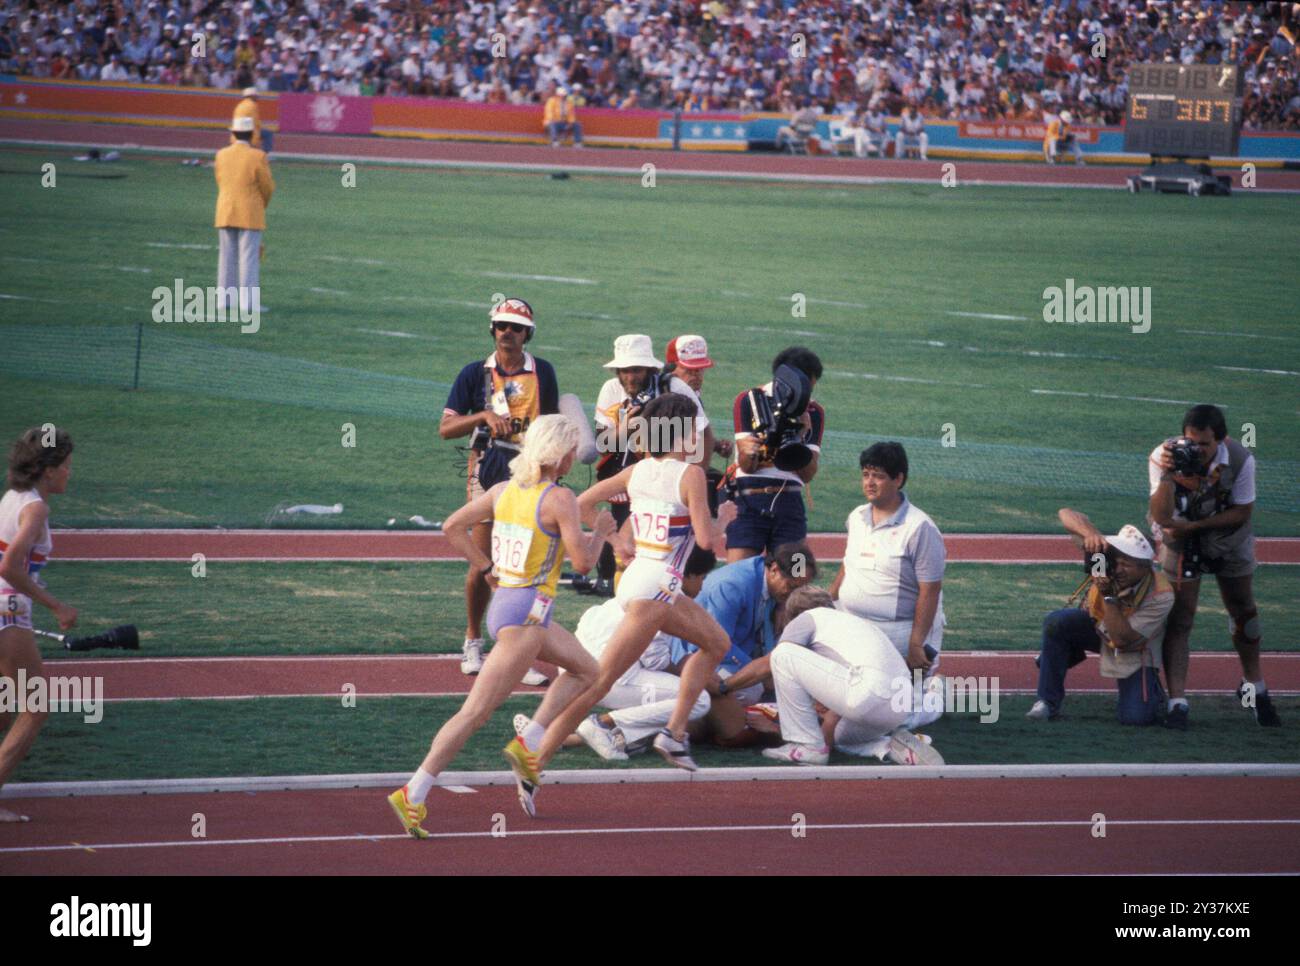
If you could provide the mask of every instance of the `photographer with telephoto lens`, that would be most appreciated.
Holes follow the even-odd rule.
[[[1159,677],[1166,624],[1175,596],[1165,575],[1154,569],[1154,550],[1138,528],[1127,524],[1115,536],[1104,536],[1083,513],[1067,508],[1059,510],[1060,521],[1084,548],[1086,578],[1062,609],[1051,612],[1044,618],[1036,700],[1026,717],[1042,721],[1058,718],[1065,694],[1065,678],[1069,669],[1084,661],[1088,652],[1100,653],[1100,675],[1117,680],[1119,722],[1126,725],[1155,725],[1164,696]],[[1068,606],[1083,594],[1082,607]]]
[[[823,408],[810,397],[823,372],[821,361],[814,352],[802,347],[790,347],[779,353],[772,363],[773,381],[737,395],[733,408],[737,461],[729,474],[728,487],[738,505],[738,513],[727,532],[727,560],[733,562],[757,556],[784,544],[802,541],[808,533],[803,490],[817,474],[825,419]]]
[[[1255,565],[1254,538],[1250,520],[1255,500],[1255,459],[1241,443],[1228,437],[1224,414],[1217,406],[1205,404],[1190,407],[1182,420],[1182,436],[1164,442],[1151,452],[1148,465],[1150,488],[1149,515],[1163,570],[1175,586],[1175,600],[1164,645],[1164,658],[1170,693],[1167,727],[1187,729],[1189,708],[1185,693],[1189,664],[1189,638],[1195,617],[1202,573],[1214,573],[1229,619],[1231,638],[1240,659],[1244,679],[1239,693],[1245,707],[1252,707],[1259,725],[1279,727],[1281,721],[1272,703],[1260,669],[1261,631],[1252,586]]]

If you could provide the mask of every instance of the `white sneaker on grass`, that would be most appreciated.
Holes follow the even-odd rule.
[[[577,733],[587,745],[604,760],[628,760],[621,731],[616,728],[606,728],[600,723],[597,715],[593,714],[584,719],[577,727]]]
[[[896,764],[916,766],[939,766],[945,764],[943,757],[931,744],[925,736],[916,735],[904,728],[899,728],[890,734],[889,760]]]
[[[534,668],[530,668],[522,679],[521,683],[525,685],[538,687],[547,685],[550,679],[546,676]]]
[[[829,760],[829,751],[824,746],[820,748],[809,745],[790,742],[777,747],[764,749],[762,753],[764,757],[785,762],[802,765],[827,765]]]

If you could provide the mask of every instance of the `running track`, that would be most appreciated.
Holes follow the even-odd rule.
[[[536,821],[520,813],[511,787],[432,791],[427,828],[439,837],[419,843],[401,833],[378,789],[122,796],[92,799],[42,798],[21,802],[32,823],[0,826],[0,873],[79,875],[182,874],[549,874],[605,875],[758,874],[1095,874],[1300,873],[1300,779],[1182,777],[997,780],[777,781],[742,786],[732,782],[543,786]],[[206,839],[191,835],[196,812],[206,816]],[[1095,814],[1106,816],[1105,837],[1093,836]],[[802,838],[792,833],[800,814],[805,826]]]
[[[641,178],[644,163],[654,163],[657,176],[695,176],[825,183],[871,183],[892,181],[938,184],[944,160],[921,161],[784,156],[779,154],[618,149],[553,149],[543,146],[277,133],[273,158],[363,162],[367,161],[472,168],[618,173]],[[220,131],[0,118],[0,142],[112,148],[142,148],[189,155],[210,155],[226,143],[226,134]],[[955,160],[958,183],[1123,189],[1126,177],[1140,170],[1141,165],[1049,166],[1039,163],[1007,163]],[[1255,190],[1300,192],[1300,172],[1260,168]],[[1235,186],[1239,186],[1241,171],[1231,172]]]

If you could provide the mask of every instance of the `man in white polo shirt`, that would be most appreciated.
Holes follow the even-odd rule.
[[[863,491],[868,501],[848,515],[845,558],[829,592],[840,609],[865,619],[885,633],[903,655],[909,668],[930,672],[937,668],[945,620],[942,607],[942,581],[947,557],[942,536],[930,517],[910,503],[902,491],[908,477],[908,462],[904,448],[898,442],[880,442],[864,450],[860,457]]]
[[[830,746],[858,755],[873,755],[906,765],[943,765],[944,759],[926,740],[908,730],[907,725],[914,720],[911,673],[894,645],[870,623],[836,608],[827,591],[808,584],[792,592],[785,605],[791,618],[781,633],[781,641],[771,654],[770,666],[778,704],[781,733],[786,745],[764,750],[763,756],[796,764],[815,765],[828,763]],[[817,704],[826,707],[825,718],[819,724]]]

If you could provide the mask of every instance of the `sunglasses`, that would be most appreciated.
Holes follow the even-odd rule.
[[[493,324],[495,331],[500,332],[510,331],[516,334],[524,334],[530,327],[520,323],[502,322],[497,322]]]

